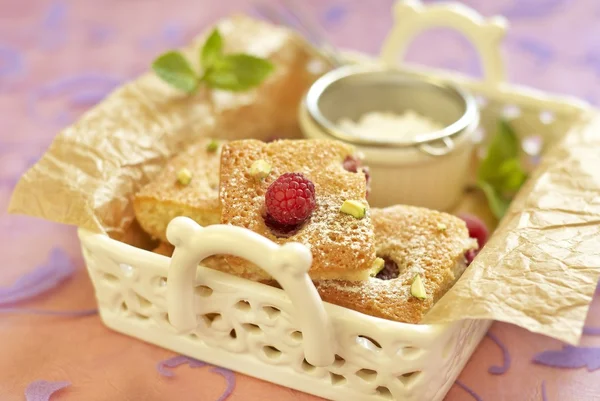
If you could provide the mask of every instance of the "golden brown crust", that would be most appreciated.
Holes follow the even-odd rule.
[[[207,147],[212,140],[203,138],[169,161],[159,175],[136,194],[134,200],[134,208],[137,220],[142,228],[153,237],[166,241],[166,227],[173,218],[179,216],[187,216],[203,226],[220,223],[220,208],[218,195],[219,179],[219,171],[221,144],[217,151],[208,151]],[[192,174],[191,182],[187,185],[180,184],[177,180],[177,172],[183,168],[187,168]]]
[[[401,322],[418,323],[424,315],[461,275],[465,267],[464,255],[467,250],[476,248],[475,240],[470,239],[464,221],[451,215],[423,208],[399,205],[383,209],[371,209],[374,228],[377,256],[388,257],[397,263],[400,273],[397,279],[381,280],[373,277],[363,282],[331,281],[320,281],[315,284],[323,300],[335,304],[373,316]],[[428,296],[424,301],[411,296],[410,288],[416,273],[421,275]]]
[[[337,141],[317,140],[285,140],[268,143],[254,140],[232,141],[223,147],[220,175],[221,222],[247,228],[281,244],[292,241],[309,245],[313,255],[313,263],[309,273],[313,279],[365,280],[369,275],[375,255],[372,224],[369,216],[359,220],[340,212],[339,208],[346,199],[358,200],[366,203],[366,180],[363,172],[354,173],[344,170],[342,163],[347,156],[355,154],[354,148]],[[317,206],[311,217],[299,231],[288,238],[277,238],[266,225],[263,218],[264,208],[264,195],[269,185],[282,174],[291,172],[302,173],[314,183]],[[249,169],[253,162],[262,158],[272,165],[272,171],[265,180],[260,181],[250,176]],[[247,270],[254,275],[269,278],[266,272],[239,258],[229,257],[227,262],[243,271]]]
[[[162,242],[156,247],[156,248],[152,250],[152,252],[165,256],[170,257],[172,256],[174,249],[174,248],[170,243]]]
[[[264,282],[260,277],[255,276],[244,271],[238,271],[228,264],[224,255],[216,255],[205,259],[200,264],[203,266],[226,273],[235,275],[254,281]],[[170,257],[172,256],[174,249],[173,245],[167,242],[161,242],[152,252],[165,256]]]

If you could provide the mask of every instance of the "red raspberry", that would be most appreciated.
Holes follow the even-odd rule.
[[[276,136],[272,136],[268,138],[264,141],[267,143],[273,142],[279,140],[283,138]]]
[[[467,263],[470,264],[477,255],[481,249],[486,244],[489,234],[488,230],[484,223],[480,219],[473,215],[467,214],[462,214],[458,217],[465,221],[468,229],[470,238],[476,239],[479,247],[479,249],[475,250],[469,250],[466,254]]]
[[[347,171],[351,172],[356,173],[360,164],[359,160],[353,156],[349,155],[350,156],[347,156],[343,162],[343,168]]]
[[[376,278],[383,280],[389,280],[397,278],[399,275],[399,268],[396,262],[387,257],[383,257],[384,263],[384,267],[378,274],[377,272]]]
[[[471,249],[470,250],[466,252],[465,257],[467,262],[467,266],[470,265],[477,255],[479,250]]]
[[[265,197],[266,210],[269,218],[282,225],[299,225],[308,219],[316,207],[315,192],[314,184],[308,179],[300,173],[286,173],[277,178],[268,188]]]
[[[479,248],[480,250],[486,244],[489,234],[488,230],[485,224],[480,219],[473,215],[467,214],[460,214],[458,217],[462,219],[466,224],[469,232],[469,236],[477,240]]]
[[[365,175],[367,188],[366,195],[368,197],[370,190],[370,186],[371,178],[369,168],[366,166],[362,166],[362,162],[354,156],[348,155],[343,162],[343,167],[346,171],[356,173],[358,172],[358,168],[362,168],[362,170]]]

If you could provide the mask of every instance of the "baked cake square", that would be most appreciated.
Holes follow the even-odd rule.
[[[224,145],[221,158],[220,179],[221,223],[245,227],[278,243],[299,242],[309,247],[313,256],[313,263],[309,273],[313,280],[333,279],[356,280],[366,280],[372,272],[375,253],[372,222],[368,212],[364,218],[359,219],[339,211],[345,200],[354,200],[368,205],[366,199],[367,185],[365,173],[360,168],[353,172],[345,169],[345,161],[356,158],[354,147],[336,141],[322,140],[281,140],[269,143],[256,140],[239,140]],[[284,236],[271,229],[265,221],[265,194],[271,183],[284,173],[300,173],[314,183],[316,206],[309,219],[294,232]],[[269,279],[267,273],[243,259],[229,256],[226,261],[237,271],[243,271],[245,276],[249,275]],[[264,179],[258,179],[250,173],[252,165],[259,160],[269,163],[271,170]]]
[[[381,209],[372,208],[372,217],[375,233],[376,254],[385,260],[385,270],[363,282],[335,281],[321,281],[315,282],[318,291],[324,301],[358,311],[373,316],[406,323],[419,323],[423,317],[459,278],[467,267],[466,253],[477,248],[477,240],[470,238],[466,223],[459,218],[445,213],[418,207],[399,205]],[[422,283],[424,292],[417,297],[412,292],[413,283],[418,275]]]
[[[172,158],[158,176],[144,187],[135,195],[133,204],[136,217],[140,225],[149,235],[166,242],[166,227],[172,219],[179,216],[189,217],[202,226],[218,224],[220,220],[219,191],[219,170],[222,141],[218,142],[205,137],[189,147],[183,152]],[[182,184],[178,179],[178,173],[186,168],[191,174],[189,184]]]

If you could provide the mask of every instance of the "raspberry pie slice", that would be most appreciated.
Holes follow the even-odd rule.
[[[335,279],[352,281],[368,279],[373,270],[373,263],[376,259],[372,224],[368,210],[362,219],[339,211],[344,201],[351,200],[368,206],[366,199],[367,185],[365,173],[361,168],[351,172],[343,166],[348,157],[355,157],[355,148],[337,141],[321,140],[280,140],[269,143],[255,140],[243,140],[228,143],[223,147],[220,168],[221,223],[245,227],[280,244],[293,241],[302,243],[308,246],[313,256],[313,263],[309,274],[313,280]],[[228,256],[227,261],[235,271],[241,271],[244,277],[256,279],[269,279],[268,275],[261,269],[242,259]]]

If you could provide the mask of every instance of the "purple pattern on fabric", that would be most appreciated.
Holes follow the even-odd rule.
[[[13,188],[17,183],[20,178],[33,164],[39,160],[40,156],[30,157],[23,165],[25,167],[16,173],[7,173],[7,176],[0,176],[0,186],[5,186],[9,188]],[[24,144],[14,144],[0,143],[0,157],[4,154],[10,154],[19,150],[9,150],[9,148],[17,148],[21,145],[26,145]],[[0,170],[0,174],[4,173]]]
[[[534,356],[533,361],[534,363],[552,367],[561,368],[574,369],[586,367],[589,372],[600,369],[600,347],[576,347],[568,345],[564,345],[562,350],[550,350],[539,353]]]
[[[81,94],[86,92],[87,96],[93,91],[95,99],[101,99],[121,84],[125,80],[104,74],[84,73],[57,80],[42,86],[31,93],[28,100],[28,107],[30,115],[34,118],[43,122],[48,119],[40,114],[38,110],[38,104],[45,99],[63,95],[69,96],[68,100],[71,105],[81,105]],[[70,112],[63,110],[50,119],[53,123],[63,124],[69,122],[70,118]]]
[[[548,401],[546,390],[546,388],[545,381],[542,381],[541,385],[542,401]]]
[[[67,10],[67,4],[59,2],[57,3],[51,4],[42,22],[42,26],[47,29],[55,29],[60,27],[60,26],[66,18]]]
[[[185,37],[184,34],[184,30],[180,24],[175,22],[169,22],[164,25],[162,31],[162,36],[168,46],[179,46],[184,44]]]
[[[198,367],[202,367],[207,365],[206,363],[183,355],[180,355],[158,362],[156,366],[157,371],[163,376],[169,377],[173,377],[175,373],[165,368],[173,368],[187,363],[192,368]]]
[[[585,326],[583,329],[583,334],[586,335],[599,336],[600,334],[600,327],[593,327]]]
[[[556,9],[565,3],[565,0],[514,0],[513,4],[503,11],[499,13],[509,19],[515,20],[521,18],[540,18],[551,14],[556,11]]]
[[[0,45],[0,77],[18,74],[18,73],[22,72],[24,64],[22,55],[19,51],[9,46],[5,45]]]
[[[49,401],[52,395],[58,391],[67,387],[71,385],[71,383],[67,381],[51,382],[43,380],[39,380],[29,384],[25,391],[25,395],[26,401]]]
[[[0,307],[0,314],[14,314],[37,315],[41,315],[63,317],[80,317],[94,315],[98,313],[98,309],[76,310],[48,310],[38,309],[16,308],[10,308]]]
[[[348,10],[345,6],[341,4],[337,4],[330,7],[324,12],[323,17],[323,24],[328,25],[333,24],[341,21],[346,15]]]
[[[139,43],[139,47],[144,50],[151,50],[155,48],[155,42],[154,38],[142,38]]]
[[[89,39],[92,43],[96,44],[100,44],[104,43],[108,40],[114,35],[114,31],[110,28],[105,26],[92,26],[89,30]]]
[[[184,364],[188,364],[192,368],[208,366],[210,365],[206,363],[183,355],[180,355],[158,362],[156,368],[159,374],[166,377],[173,377],[174,373],[166,368],[174,368]],[[223,376],[226,382],[226,387],[222,395],[218,399],[217,401],[224,401],[230,396],[234,389],[236,381],[235,378],[235,374],[230,370],[220,367],[213,367],[210,371]]]
[[[503,365],[501,366],[493,365],[489,367],[488,371],[490,374],[499,375],[506,373],[511,365],[511,357],[509,352],[507,348],[499,339],[494,333],[488,332],[487,336],[501,349],[503,357]]]
[[[516,47],[531,54],[536,57],[536,62],[542,64],[547,63],[551,61],[555,58],[555,51],[547,44],[537,40],[529,38],[519,38],[514,41]]]
[[[474,400],[479,401],[483,401],[481,397],[470,388],[458,380],[456,380],[455,383],[457,385],[463,389],[466,392],[473,397]]]
[[[61,248],[54,248],[51,252],[47,262],[17,279],[12,286],[8,287],[0,288],[0,306],[9,305],[35,297],[55,288],[74,273],[75,269],[72,262],[66,253]]]
[[[594,49],[584,55],[581,63],[586,66],[592,69],[596,74],[600,75],[600,54]]]
[[[219,374],[225,378],[226,382],[226,388],[221,396],[216,401],[224,401],[230,396],[233,391],[235,387],[236,382],[235,375],[232,371],[219,367],[213,367],[211,371]]]
[[[107,94],[106,90],[99,90],[94,91],[83,91],[80,93],[75,93],[70,99],[70,104],[77,107],[86,106],[92,106],[101,101]]]
[[[60,2],[58,3],[51,4],[42,22],[42,30],[40,39],[42,48],[47,49],[54,49],[65,43],[66,35],[63,26],[66,20],[68,9],[68,4]]]
[[[139,47],[144,50],[151,50],[155,51],[168,48],[181,46],[185,44],[185,36],[183,27],[179,23],[173,22],[168,22],[164,24],[158,36],[151,36],[141,39],[139,43]]]

